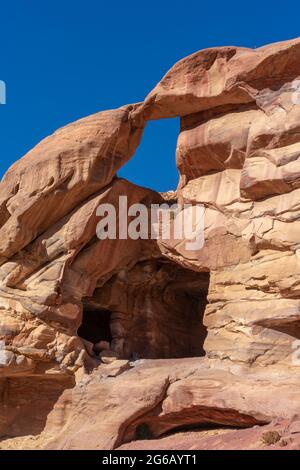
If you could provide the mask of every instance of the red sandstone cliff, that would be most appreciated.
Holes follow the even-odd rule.
[[[286,448],[298,448],[300,437],[299,367],[295,355],[300,333],[300,267],[299,263],[300,231],[300,111],[296,81],[300,76],[300,39],[254,49],[227,47],[200,51],[178,62],[141,103],[95,114],[64,127],[43,141],[9,169],[0,185],[0,339],[5,348],[1,353],[0,376],[0,435],[7,437],[37,435],[27,445],[64,449],[112,449],[123,445],[127,448],[264,448],[271,444]],[[184,240],[100,240],[96,237],[97,209],[100,203],[117,203],[119,196],[126,195],[130,204],[141,202],[147,205],[168,201],[168,197],[135,185],[116,176],[117,171],[134,154],[148,120],[181,117],[176,156],[180,179],[175,198],[182,203],[205,205],[204,247],[194,253],[186,250]],[[188,426],[211,426],[218,428],[223,425],[249,430],[220,432],[216,435],[195,433],[166,438],[166,434]],[[145,437],[155,440],[134,442]]]

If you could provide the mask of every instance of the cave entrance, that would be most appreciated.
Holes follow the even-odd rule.
[[[119,357],[134,360],[147,358],[148,359],[179,358],[201,356],[205,356],[204,343],[207,333],[203,320],[206,306],[208,302],[207,298],[210,276],[209,272],[196,272],[178,265],[168,260],[162,259],[139,262],[133,267],[116,274],[103,286],[96,289],[92,298],[83,299],[83,318],[82,325],[78,331],[79,336],[93,344],[90,348],[94,354],[101,354],[103,350],[109,350]]]
[[[112,338],[111,329],[111,316],[112,312],[108,310],[104,309],[98,309],[92,305],[84,304],[83,309],[82,323],[78,330],[78,335],[83,339],[91,343],[93,353],[98,354],[104,350],[109,350],[111,347]]]

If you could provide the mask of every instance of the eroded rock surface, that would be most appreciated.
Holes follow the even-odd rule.
[[[300,74],[300,39],[253,49],[233,47],[215,48],[198,52],[178,62],[141,103],[87,117],[65,127],[43,141],[8,170],[0,185],[0,385],[2,401],[0,405],[0,435],[7,437],[42,434],[42,443],[49,448],[114,448],[138,439],[157,439],[187,426],[225,425],[233,428],[263,426],[281,419],[294,423],[300,411],[299,391],[300,289],[299,239],[300,191],[300,111],[297,85]],[[186,239],[133,239],[100,240],[96,235],[98,205],[102,203],[118,206],[120,196],[128,196],[128,206],[140,202],[146,205],[177,202],[204,205],[204,244],[201,249],[187,250]],[[181,121],[176,153],[180,179],[176,192],[160,194],[117,177],[117,171],[134,154],[148,120],[179,116]],[[230,447],[233,433],[241,437],[240,446],[260,447],[256,438],[261,428],[233,431],[208,438],[199,448]],[[39,389],[38,408],[35,398]]]

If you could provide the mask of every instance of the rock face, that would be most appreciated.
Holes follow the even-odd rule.
[[[300,419],[299,343],[300,337],[300,136],[300,110],[297,87],[300,76],[300,39],[254,49],[227,47],[200,51],[178,62],[146,98],[144,102],[97,114],[68,125],[43,141],[8,170],[0,185],[0,391],[0,435],[10,437],[41,433],[46,448],[94,448],[111,449],[138,439],[157,439],[186,426],[227,425],[235,428],[267,425],[275,420],[286,423],[283,434],[292,438],[287,430]],[[120,196],[128,196],[128,206],[139,203],[146,205],[177,202],[204,206],[204,246],[200,249],[188,251],[185,239],[157,238],[101,240],[95,235],[99,217],[96,210],[100,204],[118,205]],[[179,116],[181,121],[176,153],[180,179],[176,193],[159,194],[117,177],[117,171],[134,154],[148,120]],[[228,433],[215,437],[195,448],[230,447],[232,442]],[[237,434],[245,444],[259,447],[256,427],[251,434]]]

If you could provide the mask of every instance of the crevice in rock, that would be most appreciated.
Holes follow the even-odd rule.
[[[300,338],[300,321],[297,317],[297,319],[291,319],[284,318],[280,319],[270,319],[258,322],[256,322],[256,325],[261,326],[265,328],[271,329],[278,332],[285,334],[299,340]]]
[[[111,346],[112,339],[111,328],[111,318],[112,312],[108,310],[103,310],[94,308],[91,304],[85,303],[83,307],[83,314],[81,326],[78,330],[78,335],[85,340],[92,344],[92,346],[89,350],[90,354],[98,354],[105,350],[109,350]]]
[[[181,426],[176,427],[168,431],[164,434],[159,437],[161,438],[171,436],[179,433],[186,432],[204,431],[220,429],[236,430],[238,427],[240,430],[240,427],[236,425],[231,425],[212,423],[202,423],[198,425],[196,424],[188,424]],[[241,427],[244,429],[249,427],[250,426],[243,427],[245,426]]]
[[[235,429],[251,428],[255,425],[265,425],[268,421],[261,421],[250,415],[241,413],[236,410],[227,408],[222,409],[214,407],[196,406],[183,410],[177,413],[162,414],[160,405],[154,410],[147,415],[145,415],[134,422],[130,423],[123,435],[122,443],[126,443],[139,440],[159,439],[177,433],[195,430],[220,429],[220,428]]]
[[[245,103],[234,103],[230,104],[222,105],[195,113],[184,116],[181,119],[180,131],[190,130],[212,119],[219,118],[231,113],[240,113],[252,110],[260,110],[256,102],[249,102]]]

